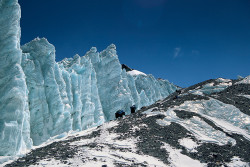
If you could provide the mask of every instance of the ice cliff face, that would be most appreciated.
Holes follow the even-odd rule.
[[[0,155],[14,155],[31,148],[34,145],[38,145],[46,141],[51,137],[73,131],[78,131],[103,124],[105,122],[114,119],[116,110],[123,109],[128,115],[130,112],[130,106],[135,105],[139,108],[143,106],[149,105],[160,99],[164,98],[176,90],[176,86],[164,80],[157,80],[152,75],[148,75],[134,70],[127,72],[122,67],[119,61],[116,51],[116,46],[112,44],[105,50],[99,53],[94,47],[81,58],[78,54],[72,58],[65,59],[59,63],[55,62],[55,47],[45,39],[37,38],[26,44],[20,48],[20,7],[17,0],[0,0]]]
[[[40,144],[44,141],[46,141],[50,136],[54,136],[70,130],[72,125],[71,117],[70,113],[71,109],[67,95],[65,83],[59,70],[58,66],[55,61],[55,49],[53,45],[49,44],[47,40],[43,39],[36,39],[22,47],[23,53],[22,64],[26,77],[26,82],[28,87],[29,93],[28,100],[29,98],[29,106],[31,119],[30,123],[31,129],[31,137],[33,140],[35,145]]]
[[[27,96],[28,92],[25,80],[25,76],[23,71],[21,67],[21,62],[22,52],[20,48],[20,7],[17,2],[17,0],[1,0],[0,3],[0,155],[9,155],[18,153],[22,150],[27,148],[31,148],[32,142],[30,138],[30,128],[29,124],[30,120],[30,116]]]
[[[85,56],[81,57],[77,55],[73,58],[65,59],[58,63],[65,76],[65,80],[71,80],[66,87],[77,85],[76,88],[72,89],[77,91],[80,99],[76,104],[82,104],[81,110],[79,115],[82,115],[81,120],[81,129],[85,129],[92,126],[98,125],[107,120],[111,120],[115,118],[115,112],[120,109],[123,109],[128,115],[130,112],[130,106],[135,105],[139,108],[146,105],[149,105],[158,100],[167,96],[176,90],[175,86],[167,81],[155,79],[152,75],[148,75],[141,73],[134,74],[122,69],[116,52],[116,48],[114,44],[112,44],[103,51],[99,53],[95,47],[92,47],[90,51],[87,52]],[[68,78],[70,76],[74,76],[77,80],[72,81],[72,77]],[[74,104],[68,104],[74,108],[75,108]],[[69,89],[68,94],[72,94]],[[79,85],[79,87],[77,83],[83,83]]]
[[[32,138],[34,145],[38,145],[46,141],[51,137],[70,131],[80,131],[91,127],[100,125],[109,120],[115,119],[115,112],[121,108],[129,115],[131,105],[136,105],[138,108],[149,105],[160,99],[164,98],[176,90],[175,86],[167,81],[155,79],[152,75],[147,75],[140,72],[127,72],[122,69],[116,52],[116,48],[114,44],[107,47],[108,48],[100,53],[94,47],[82,57],[76,55],[72,58],[67,58],[58,63],[55,62],[55,47],[45,39],[41,39],[37,38],[21,47],[23,53],[21,64],[25,74],[28,91],[28,97],[30,116],[30,137]]]

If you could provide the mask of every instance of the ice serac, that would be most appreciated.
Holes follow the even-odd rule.
[[[55,50],[54,46],[49,43],[46,39],[42,39],[36,38],[36,39],[22,46],[23,56],[22,64],[24,71],[26,75],[26,80],[29,91],[29,104],[31,120],[30,122],[31,130],[31,137],[33,140],[35,145],[38,145],[45,141],[52,136],[53,136],[72,130],[72,122],[70,113],[72,109],[69,103],[69,100],[66,91],[66,85],[63,79],[61,71],[55,61]]]
[[[0,0],[0,155],[14,155],[31,148],[32,144],[32,140],[30,138],[30,128],[29,124],[30,120],[28,104],[28,100],[27,96],[28,92],[25,80],[25,76],[21,67],[21,62],[22,52],[20,48],[20,7],[17,0]]]
[[[94,68],[96,72],[98,89],[101,103],[103,108],[103,111],[108,121],[109,120],[114,119],[115,113],[118,110],[123,109],[128,115],[130,112],[130,106],[135,105],[139,108],[146,105],[149,105],[162,98],[166,97],[177,89],[174,85],[164,80],[159,80],[155,79],[152,75],[147,75],[139,71],[135,70],[129,70],[123,69],[122,71],[122,66],[119,61],[115,45],[111,44],[102,52],[98,53],[96,48],[93,47],[85,56],[90,58]]]
[[[150,75],[147,75],[139,71],[135,70],[127,72],[130,83],[130,85],[133,84],[135,84],[136,89],[138,94],[139,94],[140,99],[141,99],[137,105],[141,107],[144,106],[146,106],[152,104],[156,101],[163,98],[167,97],[167,96],[175,91],[176,91],[177,87],[169,82],[169,81],[161,79],[155,79],[154,76]],[[134,96],[136,97],[135,99],[137,99],[137,96],[136,93]],[[132,77],[133,79],[130,78]]]
[[[109,120],[115,119],[115,112],[121,109],[130,115],[130,107],[135,104],[139,109],[143,106],[149,105],[160,99],[164,98],[176,90],[176,86],[164,80],[157,80],[151,75],[147,75],[141,72],[120,64],[116,49],[116,45],[112,44],[103,51],[99,53],[94,46],[83,58],[76,54],[73,58],[66,58],[60,62],[55,62],[55,47],[44,38],[37,38],[26,44],[20,48],[20,7],[17,0],[0,0],[0,155],[14,155],[31,148],[34,145],[39,145],[46,141],[52,137],[74,131],[80,131],[91,127],[100,125]]]
[[[115,114],[114,113],[118,110],[122,109],[126,111],[128,113],[129,112],[129,108],[132,104],[131,93],[127,90],[129,89],[127,83],[125,73],[122,74],[121,64],[120,63],[118,57],[116,53],[116,47],[113,43],[111,45],[107,47],[107,49],[103,51],[99,54],[100,53],[93,53],[91,52],[89,56],[92,61],[93,59],[94,65],[94,66],[97,76],[97,83],[100,99],[103,109],[103,111],[108,121],[115,118]]]
[[[164,80],[157,80],[151,75],[147,75],[137,70],[127,71],[123,68],[119,61],[115,45],[113,43],[103,51],[99,53],[95,47],[93,47],[87,52],[85,56],[81,57],[77,55],[72,58],[67,58],[59,62],[59,66],[62,71],[63,77],[66,84],[66,93],[68,94],[68,98],[71,103],[69,105],[73,107],[73,111],[71,113],[73,121],[73,130],[80,130],[99,125],[108,120],[115,119],[115,112],[120,109],[124,110],[126,114],[130,114],[130,106],[135,105],[139,108],[146,105],[149,105],[162,98],[166,97],[177,89],[174,85]]]
[[[73,121],[73,130],[81,130],[89,128],[95,126],[97,126],[105,122],[105,118],[99,96],[97,85],[96,73],[92,65],[91,61],[88,56],[81,57],[78,55],[76,55],[72,58],[67,58],[60,62],[59,63],[60,68],[63,72],[64,79],[66,83],[66,87],[71,87],[71,89],[67,89],[67,94],[72,96],[72,104],[73,110],[71,114]]]

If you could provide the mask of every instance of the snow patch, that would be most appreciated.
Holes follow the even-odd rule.
[[[250,75],[246,77],[242,80],[236,83],[237,84],[250,84]]]
[[[197,88],[193,90],[189,90],[189,93],[196,94],[194,95],[199,95],[203,96],[203,92],[205,94],[209,94],[223,91],[225,89],[230,86],[232,86],[232,81],[228,79],[219,78],[215,80],[218,82],[219,82],[219,83],[215,85],[215,83],[213,82],[207,84],[202,86],[203,87],[197,87]]]
[[[198,144],[191,139],[189,138],[184,138],[179,140],[180,145],[184,146],[187,150],[189,152],[198,152],[194,149],[199,146]]]
[[[229,79],[219,78],[217,79],[216,80],[216,81],[222,83],[231,82],[233,81]]]
[[[249,167],[249,163],[241,161],[241,159],[240,158],[235,156],[236,157],[233,157],[231,162],[227,164],[229,167]]]
[[[249,132],[250,130],[249,125],[250,127],[250,116],[247,115],[241,112],[239,109],[232,105],[223,103],[219,101],[212,98],[209,100],[189,101],[185,101],[184,103],[179,106],[176,106],[172,109],[167,111],[167,113],[172,113],[171,110],[183,110],[197,113],[204,117],[208,119],[226,131],[229,132],[240,134],[244,136],[249,140],[250,138]]]
[[[208,116],[203,114],[198,110],[197,112],[197,108],[203,109],[202,106],[196,106],[193,108],[193,103],[188,103],[187,101],[187,103],[180,106],[175,106],[175,107],[168,110],[164,113],[159,113],[165,115],[165,119],[159,119],[158,118],[157,123],[162,126],[167,126],[171,124],[171,122],[174,122],[179,124],[185,128],[192,133],[197,139],[206,143],[215,143],[219,145],[224,145],[230,143],[235,146],[236,142],[233,138],[229,137],[224,133],[220,131],[215,129],[200,118],[196,116],[191,117],[193,118],[187,119],[182,119],[178,117],[174,111],[175,110],[184,110],[188,112],[196,112],[200,114],[204,117],[208,119],[213,121],[215,119],[209,117],[205,117]],[[147,114],[151,117],[154,112],[153,112]],[[237,128],[240,129],[242,133],[244,133],[243,129]],[[222,128],[225,126],[230,126],[225,124]],[[188,106],[192,108],[190,108],[186,107]],[[230,128],[231,130],[234,128]],[[229,125],[232,126],[234,125]]]
[[[162,126],[167,126],[171,124],[171,121],[170,121],[163,119],[159,119],[155,121],[157,122],[156,123]]]
[[[171,147],[169,144],[165,143],[163,144],[165,145],[161,147],[167,150],[168,153],[169,151],[169,156],[168,160],[171,164],[171,166],[178,167],[203,167],[207,165],[203,163],[201,163],[197,160],[195,160],[185,155],[181,154],[181,151],[183,150],[178,150]]]
[[[250,95],[237,95],[240,96],[250,99]]]
[[[127,74],[134,76],[140,75],[147,76],[146,74],[140,71],[136,70],[131,70],[133,71],[128,71]]]

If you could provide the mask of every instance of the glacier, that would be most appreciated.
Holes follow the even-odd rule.
[[[28,92],[25,79],[25,75],[21,66],[22,52],[20,48],[20,7],[16,0],[1,0],[0,3],[0,155],[8,155],[17,154],[21,152],[26,149],[30,149],[32,145],[32,141],[30,137],[30,128],[29,124],[30,120],[30,116],[27,96]]]
[[[55,61],[56,52],[55,47],[44,38],[37,38],[20,47],[21,31],[20,24],[21,10],[17,0],[0,0],[0,156],[18,155],[30,149],[47,141],[52,137],[65,133],[80,131],[96,126],[100,125],[107,121],[115,119],[115,111],[122,109],[128,114],[130,114],[130,106],[136,105],[138,109],[144,106],[150,105],[158,100],[166,97],[178,89],[175,85],[166,80],[153,78],[154,76],[145,74],[136,70],[128,71],[122,67],[117,54],[116,47],[113,43],[103,51],[98,52],[97,48],[93,47],[83,56],[76,55],[72,58],[66,58],[59,62]]]

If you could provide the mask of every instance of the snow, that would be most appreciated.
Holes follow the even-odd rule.
[[[150,113],[154,110],[159,108],[157,107],[153,107],[155,108],[151,108],[141,113],[146,114],[152,114],[154,113]]]
[[[166,120],[162,119],[159,119],[155,122],[158,124],[162,126],[167,126],[171,124],[171,121]],[[147,116],[151,116],[153,115],[149,115]]]
[[[223,91],[223,90],[232,85],[232,80],[228,79],[219,78],[214,81],[219,82],[216,84],[213,82],[207,84],[202,86],[201,88],[200,86],[193,90],[191,90],[188,92],[196,95],[201,95],[202,97],[203,93],[205,94],[209,94]]]
[[[230,143],[233,145],[236,144],[236,141],[230,137],[228,137],[224,132],[215,129],[204,121],[204,120],[196,116],[189,119],[182,119],[176,116],[175,110],[183,110],[189,112],[194,112],[211,121],[217,126],[221,128],[226,132],[231,133],[236,133],[242,135],[249,140],[250,138],[250,131],[249,127],[250,121],[250,117],[239,110],[239,109],[232,105],[223,103],[210,97],[210,100],[206,100],[186,101],[179,106],[175,106],[171,108],[164,112],[159,109],[155,107],[143,112],[148,117],[160,114],[165,115],[165,118],[157,120],[157,123],[162,126],[168,126],[173,122],[177,123],[181,125],[189,131],[193,133],[196,138],[201,141],[207,143],[211,143],[209,142],[215,143],[219,145],[224,145]],[[153,109],[157,109],[157,111],[152,112]]]
[[[191,93],[191,94],[203,96],[203,92],[199,90],[191,90],[187,92],[190,93]]]
[[[239,109],[232,105],[223,103],[217,100],[211,98],[210,100],[205,100],[193,102],[187,102],[187,101],[182,105],[179,107],[181,108],[188,111],[192,112],[196,112],[208,118],[215,123],[217,122],[223,129],[228,130],[232,132],[241,134],[246,137],[249,138],[249,133],[250,129],[248,128],[250,121],[250,116],[247,115],[241,112]],[[219,123],[219,119],[220,121],[222,123]]]
[[[168,160],[171,162],[171,166],[176,167],[203,167],[207,165],[205,164],[200,163],[198,160],[195,160],[185,155],[181,154],[181,150],[173,149],[169,144],[165,143],[163,144],[165,145],[161,147],[165,149],[169,152],[169,156]]]
[[[226,135],[226,134],[218,130],[216,130],[198,117],[191,118],[190,120],[184,120],[177,118],[179,117],[174,116],[175,114],[172,109],[171,111],[169,109],[168,114],[164,119],[161,119],[157,120],[157,123],[162,126],[167,126],[171,124],[171,122],[174,122],[179,124],[185,128],[192,133],[198,140],[203,142],[204,143],[215,143],[219,145],[224,145],[230,143],[233,145],[237,144],[235,143],[237,142],[233,139],[227,136]],[[170,114],[170,112],[172,112],[172,116],[168,115]],[[154,116],[151,114],[147,116]]]
[[[135,126],[133,125],[131,129],[133,132],[140,131],[141,128],[145,128],[149,127],[145,124],[140,124],[139,126]]]
[[[136,153],[119,152],[118,153],[117,151],[117,155],[121,156],[129,160],[134,161],[138,163],[145,163],[146,161],[147,166],[157,166],[162,167],[166,166],[165,164],[156,158],[146,155],[140,155]]]
[[[215,123],[215,125],[220,127],[227,132],[240,134],[249,140],[250,138],[250,131],[249,127],[250,121],[250,116],[243,113],[237,108],[232,105],[226,104],[212,98],[209,100],[187,101],[180,105],[181,106],[176,106],[166,111],[166,117],[163,119],[167,122],[172,121],[180,124],[195,134],[199,139],[209,142],[217,142],[220,144],[225,144],[229,142],[233,144],[235,141],[228,137],[223,133],[214,129],[209,125],[199,118],[198,117],[194,117],[189,120],[183,120],[177,117],[174,110],[184,110],[188,112],[193,112],[197,113]]]
[[[250,136],[248,132],[245,131],[245,130],[235,126],[224,120],[219,119],[212,117],[208,116],[204,116],[207,118],[213,121],[217,126],[222,128],[227,132],[231,133],[235,133],[243,135],[246,139],[250,140]],[[247,123],[246,127],[248,127],[249,123],[248,122],[250,121],[245,122]]]
[[[191,139],[189,138],[183,138],[179,140],[180,145],[184,146],[187,150],[189,152],[196,152],[195,148],[199,146],[198,144]]]
[[[139,75],[148,76],[146,74],[140,71],[136,70],[134,70],[126,72],[130,75],[134,76]]]
[[[158,100],[166,97],[177,89],[175,85],[166,80],[158,80],[152,76],[136,70],[128,71],[122,70],[117,54],[116,47],[113,43],[100,53],[94,46],[84,56],[76,55],[72,58],[65,59],[60,62],[55,62],[55,47],[44,38],[37,38],[21,47],[20,46],[20,23],[21,11],[17,0],[0,0],[0,7],[1,14],[0,21],[0,60],[0,116],[0,164],[15,160],[14,154],[20,156],[34,149],[47,145],[55,141],[68,140],[74,137],[87,135],[97,130],[96,126],[104,124],[101,128],[101,136],[71,143],[71,147],[82,146],[77,156],[69,160],[73,166],[99,166],[103,165],[114,166],[116,162],[132,165],[132,162],[144,164],[148,166],[166,166],[163,162],[151,156],[138,154],[136,148],[137,138],[130,138],[126,140],[118,140],[118,134],[109,132],[108,129],[117,126],[119,122],[115,121],[103,124],[107,121],[114,120],[116,110],[122,109],[130,115],[130,106],[135,105],[139,108],[150,105]],[[223,103],[211,98],[207,101],[190,101],[163,112],[157,107],[144,112],[148,117],[159,114],[163,114],[167,117],[156,122],[163,126],[167,126],[174,122],[178,123],[190,131],[200,140],[204,142],[212,142],[222,145],[229,143],[235,144],[235,140],[227,136],[223,132],[216,130],[198,117],[194,117],[189,120],[184,120],[177,117],[173,110],[184,110],[198,113],[226,131],[241,134],[246,138],[250,139],[249,131],[250,117],[231,105]],[[172,166],[205,166],[198,161],[191,159],[169,145],[164,144],[170,155],[169,160]],[[201,95],[221,91],[232,85],[232,80],[217,78],[218,84],[210,83],[189,92]],[[190,152],[194,152],[198,144],[188,138],[179,139],[179,144],[183,146]],[[68,166],[54,159],[40,160],[39,166]],[[243,166],[247,164],[235,156],[229,166]],[[96,143],[103,147],[102,151],[83,146],[90,143]],[[237,83],[250,84],[250,75]],[[134,126],[131,130],[136,131],[148,125],[143,124],[139,126]],[[110,149],[109,145],[113,146],[117,149]],[[119,149],[128,149],[125,153]],[[241,96],[249,98],[249,94]],[[160,110],[152,113],[153,109]],[[83,157],[87,161],[81,161]]]
[[[225,135],[226,134],[218,130],[216,130],[211,126],[209,125],[204,121],[198,117],[196,117],[196,116],[188,120],[184,120],[177,117],[173,111],[174,110],[168,110],[167,113],[167,117],[166,117],[162,120],[165,120],[166,123],[169,124],[169,122],[175,122],[181,125],[189,131],[199,140],[205,143],[215,143],[219,145],[224,145],[230,143],[232,143],[233,146],[236,142],[235,140]]]
[[[151,156],[138,154],[136,148],[137,138],[129,138],[125,140],[118,140],[119,135],[115,133],[110,133],[109,129],[118,125],[116,121],[112,121],[107,123],[100,127],[101,132],[99,136],[93,138],[72,142],[70,145],[73,147],[77,146],[81,146],[77,153],[75,157],[67,159],[67,162],[71,163],[71,165],[66,165],[62,162],[54,159],[53,158],[44,160],[40,160],[37,165],[32,165],[35,166],[78,166],[100,166],[104,165],[111,166],[116,166],[115,163],[123,164],[127,166],[131,166],[133,162],[134,163],[139,163],[144,164],[148,166],[157,166],[162,167],[167,166],[163,162]],[[101,149],[88,147],[86,144],[94,143],[101,147]],[[121,151],[118,149],[126,149],[126,151]],[[92,129],[92,132],[96,130],[97,129]],[[109,149],[111,145],[113,149]],[[140,126],[145,126],[144,124]],[[83,134],[85,133],[79,132]]]
[[[237,95],[240,96],[245,97],[249,99],[250,99],[250,95]]]
[[[240,158],[235,156],[236,157],[234,157],[230,160],[233,160],[229,163],[226,164],[230,167],[249,167],[249,163],[241,161],[241,159]]]
[[[219,78],[215,80],[218,82],[223,83],[228,83],[233,81],[229,79]]]
[[[237,84],[250,84],[250,75],[246,77],[242,80],[236,83]]]
[[[12,156],[0,156],[0,164],[3,166],[14,161],[15,159],[17,159]]]

